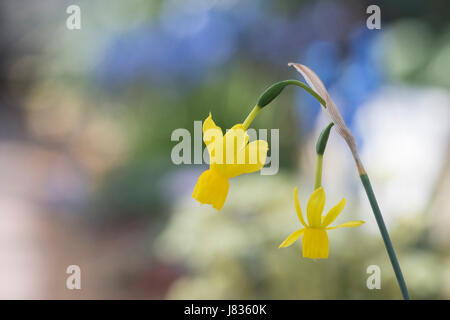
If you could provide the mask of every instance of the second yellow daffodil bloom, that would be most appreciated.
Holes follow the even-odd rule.
[[[365,221],[351,221],[332,227],[328,227],[338,216],[344,208],[346,202],[345,197],[326,214],[328,215],[322,216],[325,203],[325,193],[323,187],[317,188],[312,194],[307,205],[307,215],[308,225],[304,220],[298,199],[297,190],[297,186],[294,190],[294,200],[297,213],[299,219],[304,228],[298,230],[291,234],[279,247],[287,247],[293,244],[300,236],[304,235],[302,242],[303,252],[303,257],[313,259],[328,258],[329,252],[329,242],[327,234],[327,230],[330,230],[343,227],[357,227],[362,225]]]
[[[203,139],[207,147],[210,158],[210,168],[201,174],[194,189],[192,197],[203,204],[210,204],[219,211],[222,208],[226,199],[229,188],[229,179],[245,173],[249,173],[259,171],[265,164],[268,148],[267,142],[263,140],[257,140],[249,143],[249,137],[243,124],[235,124],[224,136],[220,127],[216,126],[210,114],[203,124]]]

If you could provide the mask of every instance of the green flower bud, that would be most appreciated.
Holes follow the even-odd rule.
[[[320,104],[326,107],[325,101],[313,90],[305,84],[299,81],[295,80],[285,80],[274,84],[268,88],[262,93],[257,102],[257,107],[258,105],[261,109],[267,105],[275,99],[283,90],[286,86],[290,85],[294,85],[298,86],[302,88],[312,95]]]
[[[268,88],[262,93],[257,102],[257,105],[262,108],[268,104],[276,98],[283,90],[287,84],[283,81],[284,82],[279,82],[274,84]]]
[[[332,127],[334,124],[332,121],[327,127],[323,129],[317,141],[316,147],[316,151],[318,155],[323,155],[325,150],[326,145],[329,137],[330,131]]]

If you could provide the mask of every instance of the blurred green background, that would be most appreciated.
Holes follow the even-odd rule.
[[[315,164],[314,143],[320,131],[328,122],[315,101],[298,88],[289,88],[257,117],[251,127],[280,130],[280,171],[274,176],[261,176],[257,173],[233,178],[227,200],[221,213],[190,198],[194,185],[206,165],[173,165],[170,156],[172,148],[171,133],[179,127],[193,132],[193,120],[204,120],[210,111],[217,124],[224,129],[244,120],[260,93],[275,81],[301,78],[287,63],[296,61],[312,68],[321,77],[355,135],[398,254],[413,299],[450,299],[450,218],[449,213],[450,26],[448,1],[297,1],[173,0],[17,1],[1,1],[0,40],[0,297],[4,299],[103,299],[401,299],[401,294],[347,146],[332,131],[324,162],[323,184],[327,193],[326,210],[346,196],[347,206],[337,223],[357,219],[368,222],[360,228],[330,231],[330,259],[315,261],[302,258],[300,244],[279,251],[278,244],[299,227],[291,191],[298,185],[303,209],[313,188]],[[81,266],[82,290],[66,290],[66,267],[73,264]],[[81,7],[81,30],[68,30],[66,8],[73,3]],[[373,3],[381,7],[381,30],[368,30],[366,8]],[[366,285],[368,265],[381,267],[381,290],[369,290]]]

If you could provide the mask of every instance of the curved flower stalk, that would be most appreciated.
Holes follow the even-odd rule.
[[[298,190],[296,186],[294,190],[294,198],[295,208],[299,219],[304,228],[298,230],[290,235],[280,244],[279,248],[287,247],[293,244],[297,239],[303,235],[302,245],[303,249],[303,257],[313,259],[321,259],[328,258],[329,254],[329,242],[327,234],[327,230],[340,228],[357,227],[362,225],[365,221],[351,221],[332,227],[330,225],[339,215],[345,206],[346,201],[345,197],[327,213],[327,215],[322,216],[325,203],[325,193],[323,187],[317,188],[310,197],[307,206],[307,215],[308,225],[304,220],[298,198]]]
[[[249,143],[249,137],[243,124],[235,124],[224,136],[220,127],[215,124],[210,113],[208,117],[203,124],[203,139],[207,147],[210,158],[210,168],[201,174],[193,191],[192,197],[203,204],[211,204],[216,210],[221,210],[227,197],[229,189],[229,179],[245,173],[249,173],[259,171],[265,164],[268,148],[267,142],[263,140],[257,140]]]

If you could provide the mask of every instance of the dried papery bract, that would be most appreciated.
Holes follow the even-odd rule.
[[[335,125],[335,129],[341,137],[345,140],[349,147],[355,160],[358,170],[359,174],[364,174],[365,172],[363,165],[361,161],[358,153],[354,137],[351,132],[346,125],[335,104],[328,93],[324,85],[316,73],[306,66],[300,64],[294,63],[287,64],[294,67],[303,77],[308,84],[317,94],[321,96],[326,103],[326,108],[323,104],[322,106],[332,121]]]

